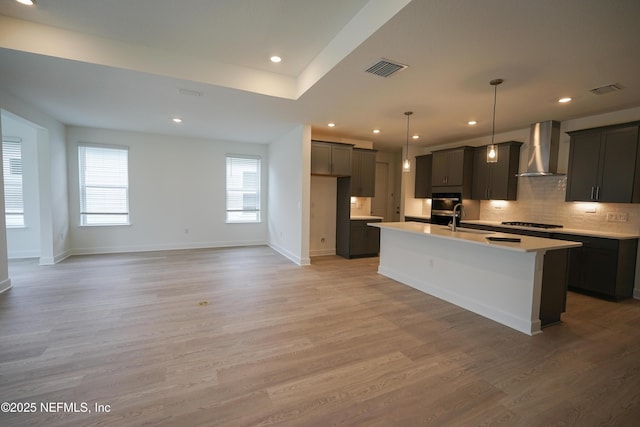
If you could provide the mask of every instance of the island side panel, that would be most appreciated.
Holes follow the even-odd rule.
[[[435,238],[428,235],[404,232],[387,228],[381,228],[381,240],[379,273],[405,284],[532,336],[541,331],[539,316],[543,260],[543,252],[519,252],[490,247],[481,247],[461,241]]]

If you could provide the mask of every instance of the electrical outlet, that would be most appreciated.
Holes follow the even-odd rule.
[[[628,213],[626,212],[608,212],[606,217],[608,222],[627,222],[628,220]]]

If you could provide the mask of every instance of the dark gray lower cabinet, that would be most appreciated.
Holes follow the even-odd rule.
[[[544,256],[542,286],[539,318],[543,327],[561,322],[561,313],[566,312],[568,254],[569,250],[565,249],[547,251]]]
[[[638,239],[628,239],[622,240],[590,237],[575,235],[562,235],[567,240],[583,242],[583,247],[571,249],[569,259],[569,270],[568,287],[572,290],[612,300],[632,298],[635,276],[636,258]]]
[[[350,220],[350,213],[351,177],[337,179],[337,202],[336,225],[336,254],[346,258],[377,256],[379,252],[380,238],[380,233],[379,228],[367,226],[367,223],[374,222],[380,222],[380,219]]]
[[[374,222],[381,222],[378,220],[350,220],[350,249],[349,258],[374,256],[378,256],[380,244],[380,229],[376,227],[371,227],[367,225],[367,223]]]

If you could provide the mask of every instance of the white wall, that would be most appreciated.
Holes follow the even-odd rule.
[[[309,250],[310,220],[310,155],[311,133],[310,126],[300,125],[269,145],[270,166],[269,171],[269,245],[273,248],[299,265],[310,265]]]
[[[23,120],[5,112],[2,116],[3,130],[3,137],[15,137],[21,139],[22,161],[22,172],[25,227],[21,228],[7,228],[7,250],[9,259],[22,258],[32,258],[40,256],[40,222],[38,162],[37,128]]]
[[[1,109],[29,122],[36,128],[38,157],[38,164],[40,223],[40,264],[52,264],[66,258],[70,253],[70,243],[68,235],[69,214],[68,205],[66,150],[66,130],[63,124],[25,102],[4,92],[0,92],[0,109]],[[0,254],[0,271],[5,257]],[[1,234],[5,236],[3,218]],[[0,203],[4,211],[4,197]]]
[[[262,193],[262,224],[226,224],[225,154],[259,155],[262,159],[262,172],[263,188],[267,187],[267,178],[269,166],[268,146],[264,144],[250,144],[78,127],[68,127],[68,149],[70,208],[71,216],[70,229],[72,253],[78,254],[139,251],[266,244],[267,240],[267,220],[268,216],[267,195]],[[77,145],[82,142],[125,146],[129,147],[130,226],[79,227],[79,199]]]

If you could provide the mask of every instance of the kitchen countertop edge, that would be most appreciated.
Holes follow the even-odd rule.
[[[489,247],[520,252],[533,252],[571,248],[582,246],[581,243],[569,241],[517,235],[501,232],[489,232],[481,234],[474,232],[468,232],[462,231],[454,233],[448,230],[442,225],[429,224],[414,222],[379,222],[367,224],[382,229],[389,229],[417,235],[423,235],[437,238],[461,241],[472,244],[485,247]],[[509,237],[520,238],[521,242],[491,242],[486,239],[488,235],[503,237]],[[460,227],[463,231],[465,227]]]
[[[622,240],[631,239],[636,239],[640,238],[640,235],[635,234],[619,233],[612,232],[577,229],[565,228],[542,228],[526,227],[502,224],[501,222],[497,221],[475,220],[463,220],[460,224],[473,224],[515,229],[552,233],[574,235]]]

